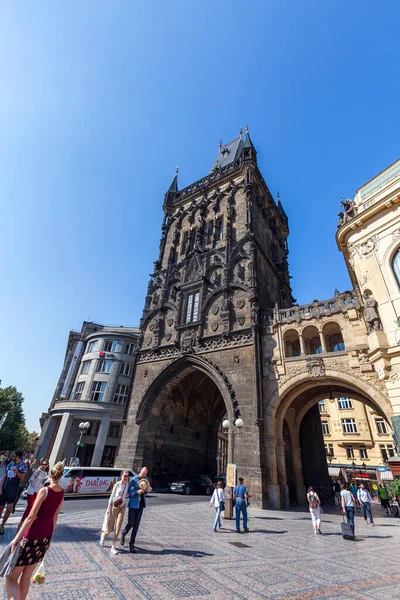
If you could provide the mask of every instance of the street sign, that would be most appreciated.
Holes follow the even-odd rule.
[[[385,472],[389,469],[386,467],[377,467],[376,470],[380,472]]]
[[[236,486],[237,466],[238,465],[234,464],[231,463],[227,465],[226,482],[227,486],[232,488]]]

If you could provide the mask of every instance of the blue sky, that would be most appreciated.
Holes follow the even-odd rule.
[[[0,238],[0,376],[4,385],[16,385],[26,398],[25,408],[28,427],[38,429],[38,417],[48,407],[61,369],[69,329],[79,329],[84,318],[108,324],[138,325],[149,275],[158,252],[163,197],[178,164],[180,188],[195,181],[209,172],[221,139],[226,142],[237,136],[240,126],[249,125],[261,170],[274,196],[278,189],[290,222],[289,257],[294,295],[300,303],[332,297],[334,288],[349,289],[349,278],[334,240],[340,196],[353,197],[358,188],[400,156],[398,114],[400,87],[398,72],[400,8],[398,2],[311,0],[195,1],[73,0],[63,3],[19,1],[2,3],[0,10],[0,193],[2,230]]]

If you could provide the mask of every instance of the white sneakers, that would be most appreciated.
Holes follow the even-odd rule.
[[[99,542],[101,546],[104,546],[105,542],[105,538],[104,533],[102,533],[100,538],[100,542]]]
[[[110,552],[112,553],[110,554],[116,555],[118,554],[118,550],[116,549],[114,545],[112,545],[111,548]]]

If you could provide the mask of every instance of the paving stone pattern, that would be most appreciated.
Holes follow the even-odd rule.
[[[137,541],[138,554],[130,554],[126,548],[117,557],[110,554],[110,539],[103,549],[98,543],[103,511],[79,513],[61,516],[54,540],[46,558],[46,582],[42,586],[32,585],[28,600],[165,600],[180,599],[257,600],[261,599],[334,600],[391,599],[400,598],[400,519],[384,517],[380,508],[376,508],[376,527],[366,526],[360,516],[356,517],[357,542],[343,540],[340,530],[341,515],[335,508],[323,514],[323,536],[314,536],[309,515],[306,511],[285,512],[250,510],[249,534],[236,534],[233,521],[223,521],[223,529],[215,534],[212,529],[214,513],[205,499],[204,504],[186,504],[149,507],[145,510]],[[0,542],[4,545],[12,538],[15,528],[12,524]],[[230,542],[240,541],[250,547],[238,548]]]

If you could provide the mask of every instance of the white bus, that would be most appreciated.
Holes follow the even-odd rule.
[[[64,489],[65,496],[88,495],[104,495],[110,493],[115,483],[120,479],[121,470],[127,470],[130,478],[137,474],[130,469],[91,467],[65,467],[63,475],[58,484]],[[50,478],[47,478],[44,483],[45,486],[50,484]]]

